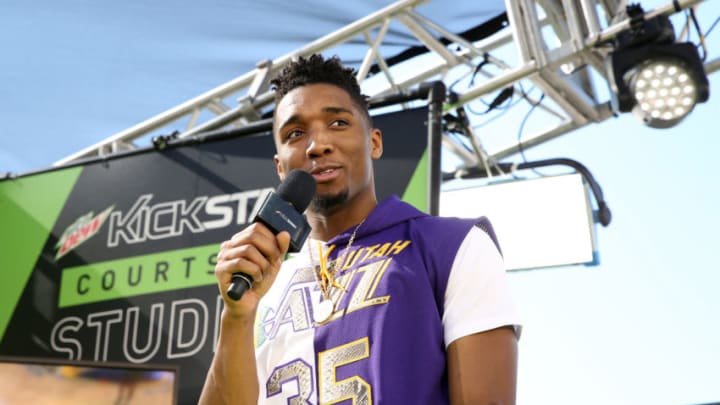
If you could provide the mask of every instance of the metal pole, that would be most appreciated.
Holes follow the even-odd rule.
[[[428,198],[427,208],[430,215],[439,215],[439,200],[440,188],[442,180],[441,167],[442,134],[443,130],[442,126],[443,106],[446,96],[446,89],[445,84],[441,81],[436,81],[428,84],[429,88],[428,97],[428,186]]]

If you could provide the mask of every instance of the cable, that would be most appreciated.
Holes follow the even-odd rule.
[[[456,111],[460,122],[476,156],[479,158],[485,168],[488,172],[489,176],[491,176],[492,170],[489,165],[495,163],[494,159],[490,160],[487,152],[480,142],[479,137],[477,140],[476,138],[467,115],[463,107],[459,107]],[[502,172],[496,164],[495,166],[502,174]]]
[[[612,213],[604,198],[604,195],[601,187],[592,174],[586,167],[579,162],[566,158],[554,158],[530,162],[516,163],[495,163],[496,170],[502,170],[507,171],[533,169],[540,167],[559,165],[569,166],[582,176],[587,183],[596,201],[598,208],[596,220],[605,227],[609,225],[612,219]],[[461,173],[453,173],[443,174],[443,180],[451,180],[461,178],[477,178],[488,177],[488,173],[481,168],[476,167],[467,168]]]
[[[499,109],[504,109],[502,106],[506,101],[511,100],[514,94],[514,86],[507,86],[500,91],[495,97],[492,102],[488,103],[481,98],[476,99],[487,107],[484,112],[475,111],[469,104],[465,105],[469,112],[475,115],[485,115],[494,110]],[[490,62],[489,53],[484,53],[482,61],[476,65],[472,72],[466,73],[452,83],[448,88],[452,91],[457,84],[469,75],[470,75],[470,79],[467,88],[471,88],[474,84],[475,79],[480,70]]]
[[[526,114],[523,119],[518,130],[517,141],[520,154],[524,163],[527,163],[527,160],[525,156],[524,151],[521,140],[523,130],[526,123],[528,119],[537,106],[542,102],[545,97],[544,92],[536,103],[531,103],[531,107]],[[542,177],[546,176],[545,175],[537,171],[533,168],[533,172]]]
[[[473,71],[470,81],[469,86],[473,86],[474,82],[476,76],[482,68],[485,65],[489,63],[488,53],[484,53],[483,56],[483,60],[477,65]]]
[[[451,131],[447,134],[455,138],[465,150],[474,154],[485,168],[492,177],[492,169],[489,167],[492,165],[502,173],[500,174],[504,174],[495,163],[494,160],[490,160],[487,153],[475,136],[467,115],[464,106],[460,106],[455,110],[457,115],[445,114],[443,117],[446,131]],[[462,137],[458,136],[462,133]]]
[[[598,205],[598,220],[604,227],[608,226],[612,218],[612,214],[605,200],[601,187],[592,174],[585,166],[575,160],[564,158],[556,158],[530,162],[524,162],[517,165],[517,169],[526,169],[530,168],[534,170],[535,167],[541,167],[555,165],[563,165],[570,166],[583,176],[590,187]]]
[[[702,31],[699,26],[695,13],[694,8],[691,7],[689,10],[689,14],[697,33],[699,37],[700,46],[703,52],[701,60],[704,61],[706,60],[708,54],[705,40],[705,36],[703,35]]]
[[[478,112],[468,108],[473,114],[478,115],[485,115],[489,113],[494,110],[499,109],[503,110],[507,108],[499,108],[502,104],[509,100],[511,100],[514,94],[514,86],[509,86],[504,88],[503,88],[493,100],[492,102],[488,104],[482,100],[481,100],[488,108],[483,112]]]
[[[469,72],[463,75],[448,86],[448,89],[452,91],[455,86],[463,79],[468,76],[471,75],[470,81],[467,87],[468,88],[474,84],[475,77],[481,68],[489,62],[488,53],[484,53],[482,61],[476,65],[472,72]]]
[[[448,90],[451,92],[454,92],[454,87],[459,84],[459,82],[468,76],[472,74],[472,72],[468,72],[462,75],[448,86]]]
[[[525,91],[525,89],[523,85],[522,86],[522,82],[518,81],[517,83],[520,88],[521,94],[522,97],[517,101],[510,106],[512,106],[516,105],[518,103],[523,100],[529,101],[527,102],[532,105],[533,101],[529,98],[530,93],[534,91],[536,87],[533,85],[530,89],[529,91]]]
[[[505,114],[507,110],[502,110],[499,114],[495,115],[476,125],[474,125],[474,128],[481,128],[489,124],[495,120],[501,117]],[[477,115],[481,114],[477,114],[465,105],[466,109],[470,112]]]
[[[720,21],[720,17],[718,17],[711,25],[709,29],[705,32],[704,36],[707,38],[710,33]]]
[[[473,128],[480,128],[485,126],[504,115],[509,109],[515,106],[519,103],[524,100],[528,101],[531,105],[533,102],[529,98],[529,93],[533,91],[535,88],[534,86],[530,88],[530,91],[526,92],[520,81],[518,84],[520,86],[522,97],[521,97],[502,108],[498,108],[495,110],[500,110],[500,113],[478,124],[473,126]],[[480,116],[485,114],[477,112],[470,108],[469,104],[466,104],[465,107],[469,112],[475,115]]]

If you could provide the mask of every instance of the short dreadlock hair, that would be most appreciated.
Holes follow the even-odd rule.
[[[320,83],[334,85],[346,91],[351,98],[365,115],[369,122],[372,122],[368,109],[367,97],[362,94],[360,87],[355,77],[355,69],[344,67],[340,59],[336,55],[326,60],[321,54],[313,54],[307,58],[301,57],[285,66],[276,78],[270,82],[275,93],[275,106],[288,93],[296,88],[307,85]]]

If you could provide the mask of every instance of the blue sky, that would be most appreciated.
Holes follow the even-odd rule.
[[[569,155],[586,165],[600,183],[613,214],[611,226],[597,228],[600,265],[589,267],[580,266],[512,273],[511,277],[526,323],[521,346],[519,403],[590,404],[690,404],[720,401],[720,387],[717,383],[717,366],[720,361],[720,327],[717,321],[720,305],[717,289],[720,279],[717,256],[720,194],[714,177],[717,141],[714,119],[720,109],[720,102],[717,97],[700,106],[680,126],[667,130],[653,130],[642,126],[632,116],[624,116],[582,129],[527,153],[529,160]],[[711,78],[711,91],[720,88],[720,77]]]
[[[525,153],[529,160],[568,156],[585,164],[599,181],[614,215],[610,227],[597,229],[600,265],[590,267],[576,266],[511,273],[511,280],[525,323],[520,347],[519,404],[695,404],[720,401],[717,369],[720,362],[720,267],[716,256],[720,242],[720,194],[715,177],[719,128],[716,117],[720,111],[720,75],[711,77],[711,97],[679,125],[667,130],[652,130],[628,114],[580,129]],[[109,2],[101,7],[88,1],[65,1],[63,9],[46,4],[0,3],[0,48],[5,54],[0,60],[0,172],[22,173],[48,167],[55,161],[237,76],[253,66],[237,66],[232,54],[258,51],[247,42],[234,43],[229,35],[237,8],[228,2],[214,2],[210,10],[200,11],[189,2],[159,3],[150,15],[137,15],[132,8]],[[700,23],[705,30],[720,14],[720,1],[708,0],[701,6]],[[192,21],[202,33],[215,23],[222,34],[189,37],[186,27]],[[711,58],[719,55],[720,27],[708,39]],[[195,54],[216,61],[210,71],[204,64],[186,66]],[[212,13],[230,13],[229,18],[213,23]],[[506,128],[508,133],[517,133],[517,121]],[[642,2],[648,9],[666,2]],[[113,15],[114,26],[107,25],[106,15]],[[280,56],[291,49],[279,49],[272,57]],[[292,49],[304,45],[300,38]]]

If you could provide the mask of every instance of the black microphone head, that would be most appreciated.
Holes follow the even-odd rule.
[[[290,172],[277,189],[277,193],[280,198],[291,203],[296,210],[301,213],[305,211],[314,196],[316,189],[316,180],[308,173],[299,169],[295,169]]]

